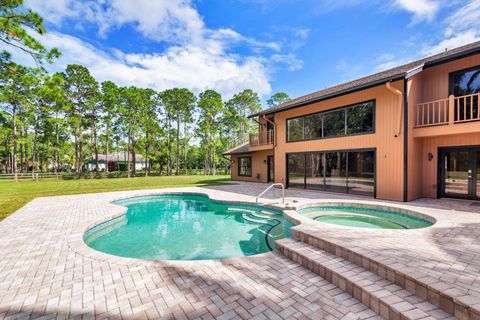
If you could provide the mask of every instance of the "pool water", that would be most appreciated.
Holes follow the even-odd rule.
[[[229,204],[210,200],[207,196],[186,194],[165,194],[167,195],[146,196],[131,198],[114,202],[128,208],[127,214],[96,226],[85,233],[84,238],[85,243],[93,249],[117,256],[155,260],[190,260],[219,259],[253,255],[270,251],[275,247],[274,241],[289,236],[292,224],[287,220],[283,218],[281,212],[252,205]]]
[[[311,218],[317,221],[333,224],[351,227],[386,229],[412,229],[428,227],[432,225],[432,223],[423,219],[396,212],[383,210],[366,208],[324,206],[326,207],[317,207],[307,208],[299,210],[299,213],[303,215]]]

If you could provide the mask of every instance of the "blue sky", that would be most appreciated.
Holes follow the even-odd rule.
[[[227,99],[240,90],[250,88],[258,92],[264,102],[273,92],[286,91],[292,98],[419,58],[480,39],[480,0],[459,1],[409,0],[380,1],[374,0],[223,0],[219,1],[157,0],[100,0],[96,1],[50,0],[27,0],[27,5],[45,18],[48,34],[41,40],[49,47],[58,47],[64,55],[55,65],[50,67],[51,71],[60,71],[69,63],[79,63],[87,66],[98,80],[111,80],[121,85],[134,85],[161,90],[172,87],[187,87],[197,93],[208,88],[216,89]]]

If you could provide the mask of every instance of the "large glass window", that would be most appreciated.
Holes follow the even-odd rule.
[[[289,154],[287,158],[288,164],[288,185],[294,187],[304,187],[305,183],[305,154]]]
[[[373,151],[366,151],[362,152],[352,152],[348,153],[348,193],[362,194],[373,195],[374,191],[374,186],[375,182],[374,180],[375,160]]]
[[[324,154],[320,153],[310,153],[306,155],[306,188],[309,189],[324,190],[324,171],[323,166],[324,158]]]
[[[289,154],[287,157],[288,165],[288,186],[325,191],[340,192],[373,196],[375,187],[375,151],[371,150],[365,151],[353,151],[331,152],[320,152]]]
[[[290,119],[287,120],[287,142],[343,136],[353,134],[369,133],[374,132],[374,101],[362,103],[338,109]]]
[[[322,138],[322,115],[320,114],[316,114],[304,117],[304,140],[308,140],[313,139]]]
[[[374,111],[369,102],[346,109],[347,125],[347,134],[359,134],[374,131]]]
[[[341,136],[345,135],[345,109],[341,109],[323,114],[324,122],[323,129],[324,137],[334,137]]]
[[[252,175],[252,158],[250,157],[239,157],[238,160],[238,176],[246,176],[251,177]]]
[[[294,119],[289,119],[287,122],[287,140],[290,141],[297,141],[304,140],[303,129],[303,118],[296,118]]]
[[[346,152],[336,152],[334,153],[325,153],[325,176],[326,178],[325,183],[327,191],[340,192],[346,192],[347,190],[346,160]]]

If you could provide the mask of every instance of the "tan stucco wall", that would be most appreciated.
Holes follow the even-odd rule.
[[[395,137],[395,129],[398,125],[399,114],[397,111],[398,99],[396,95],[386,89],[385,85],[375,87],[336,98],[281,112],[275,114],[275,119],[278,143],[275,149],[275,181],[286,183],[286,153],[309,151],[324,151],[367,148],[376,148],[377,154],[376,164],[377,198],[401,201],[403,200],[403,128],[399,137]],[[286,143],[286,119],[289,118],[366,101],[376,99],[376,128],[375,133],[371,134],[296,142]],[[403,81],[398,81],[392,84],[395,88],[403,92]]]
[[[268,155],[273,155],[273,150],[265,150],[263,151],[259,151],[248,154],[242,155],[231,155],[231,179],[234,180],[244,181],[263,182],[267,182],[268,177],[267,174],[267,163],[266,163]],[[252,156],[252,177],[238,176],[238,157],[243,157],[246,156]],[[257,180],[257,175],[260,177]]]

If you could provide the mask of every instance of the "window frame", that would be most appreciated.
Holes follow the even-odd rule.
[[[320,111],[309,113],[294,117],[286,118],[285,123],[285,129],[286,134],[285,139],[286,143],[291,143],[308,141],[317,140],[348,137],[353,136],[372,134],[376,134],[376,99],[371,99],[365,101],[353,103],[351,104]],[[324,137],[323,116],[322,119],[322,127],[321,129],[322,133],[322,137],[318,137],[305,139],[305,134],[303,134],[303,139],[299,140],[289,140],[288,120],[290,120],[307,117],[312,115],[329,113],[341,109],[345,109],[345,119],[344,126],[345,128],[344,135]],[[348,114],[347,110],[358,105],[366,104],[367,103],[372,103],[373,113],[373,122],[372,131],[360,133],[353,133],[347,134],[347,121]],[[302,125],[302,132],[304,133],[305,129]]]
[[[238,157],[237,158],[237,175],[240,177],[252,177],[253,169],[252,156],[240,156]],[[241,174],[241,159],[249,159],[249,168],[250,174]]]
[[[476,66],[469,67],[464,69],[453,71],[448,73],[448,95],[453,95],[454,93],[454,85],[453,80],[454,76],[455,76],[461,73],[465,73],[476,69],[480,69],[480,65],[476,65]]]

